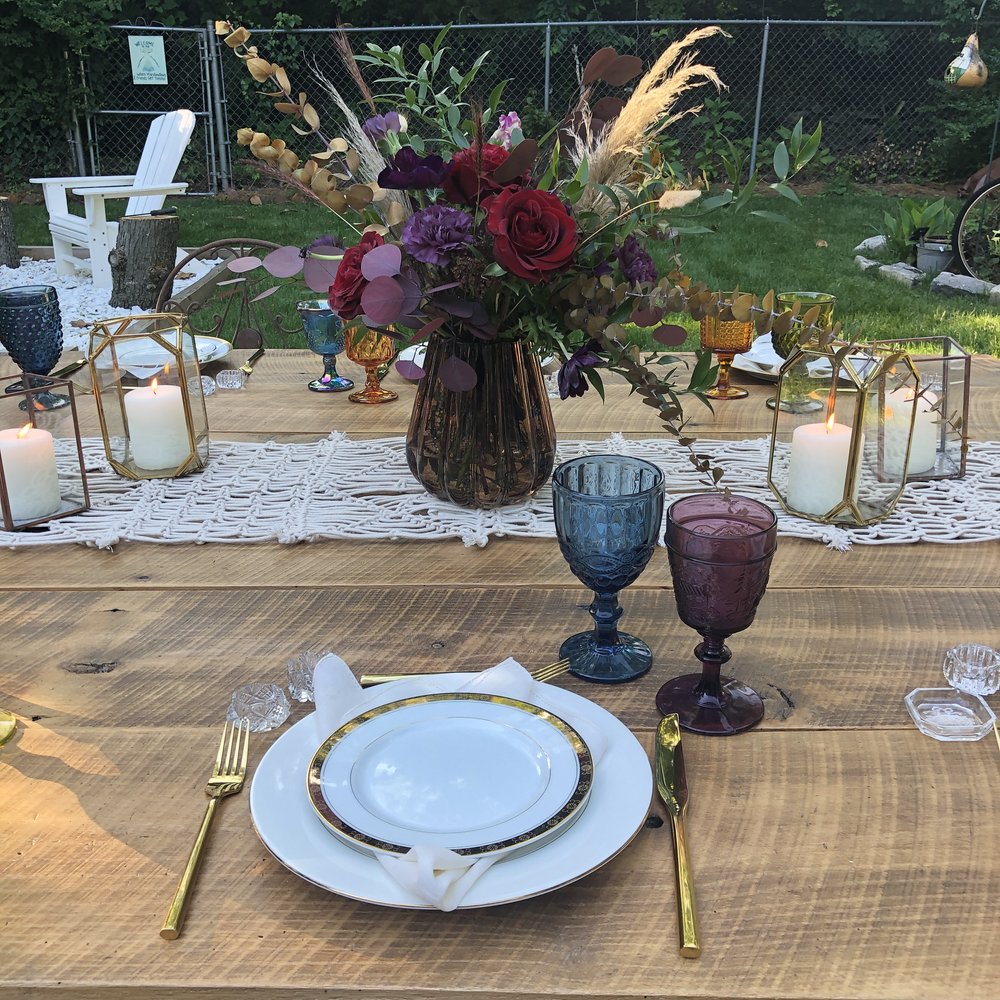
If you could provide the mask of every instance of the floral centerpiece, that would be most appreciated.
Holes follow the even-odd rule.
[[[557,358],[560,396],[580,396],[592,386],[603,395],[602,369],[621,373],[661,415],[665,428],[687,445],[680,395],[702,396],[715,377],[710,352],[700,353],[693,367],[658,348],[639,362],[629,350],[626,324],[649,329],[660,348],[676,348],[686,340],[685,328],[662,321],[668,311],[711,309],[709,292],[678,274],[660,275],[647,245],[672,234],[671,213],[700,197],[657,156],[655,138],[680,116],[677,100],[695,86],[722,86],[713,68],[699,63],[694,46],[722,29],[702,28],[669,46],[644,76],[640,59],[605,48],[592,55],[583,71],[579,95],[560,126],[538,140],[525,136],[517,113],[501,114],[502,84],[479,106],[467,96],[486,53],[464,74],[451,67],[446,84],[439,78],[446,28],[432,46],[419,46],[423,63],[415,73],[407,69],[401,48],[372,46],[356,57],[341,32],[336,44],[367,108],[362,120],[332,84],[322,81],[341,118],[339,134],[329,135],[305,93],[294,93],[285,70],[259,54],[246,29],[218,21],[217,30],[275,102],[275,109],[291,117],[295,133],[320,147],[301,156],[280,140],[244,127],[237,137],[270,171],[335,213],[343,246],[338,256],[325,247],[319,263],[292,246],[275,252],[264,263],[275,275],[292,276],[303,264],[311,287],[328,292],[330,305],[345,323],[383,330],[405,342],[429,340],[424,361],[397,364],[404,377],[420,381],[407,441],[411,469],[432,493],[468,505],[486,507],[520,500],[543,484],[553,468],[555,437],[538,357]],[[361,68],[375,67],[388,91],[374,95]],[[702,471],[711,472],[701,456],[691,455]],[[612,93],[631,82],[628,98]]]

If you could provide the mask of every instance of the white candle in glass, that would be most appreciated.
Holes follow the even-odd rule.
[[[883,445],[883,468],[888,477],[903,477],[903,459],[909,434],[911,416],[915,391],[911,388],[900,387],[889,392],[886,397]],[[934,469],[937,456],[937,412],[932,409],[937,402],[937,395],[927,392],[917,398],[910,453],[906,471],[906,475],[918,475]]]
[[[132,456],[137,467],[154,471],[179,467],[192,453],[180,386],[162,385],[154,378],[149,386],[132,389],[125,396],[125,405]]]
[[[12,519],[19,522],[38,519],[55,513],[62,506],[52,434],[28,424],[21,428],[0,430],[0,453]]]
[[[845,483],[851,451],[851,428],[835,422],[832,412],[826,422],[800,425],[793,430],[788,470],[787,503],[792,508],[805,514],[820,516],[826,514],[843,501],[845,493]],[[857,485],[855,481],[854,494],[856,499]],[[862,435],[861,446],[863,451],[864,440]]]

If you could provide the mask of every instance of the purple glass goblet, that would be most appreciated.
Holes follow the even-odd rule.
[[[662,714],[677,713],[683,729],[708,735],[732,735],[755,726],[763,717],[763,701],[751,687],[721,673],[721,668],[732,656],[724,640],[750,626],[767,585],[771,561],[778,540],[775,512],[757,501],[734,495],[708,494],[681,498],[667,509],[665,538],[680,620],[703,636],[694,653],[702,663],[702,672],[683,675],[666,682],[657,694],[656,703]]]

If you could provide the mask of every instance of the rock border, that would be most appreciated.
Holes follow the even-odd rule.
[[[880,249],[886,245],[886,237],[879,235],[864,240],[854,248],[856,266],[865,274],[875,272],[879,278],[896,282],[910,289],[924,283],[929,276],[912,265],[901,261],[893,264],[884,264],[867,256],[868,252]],[[1000,305],[1000,284],[994,285],[973,277],[943,271],[933,277],[929,284],[930,292],[948,297],[987,297],[992,305]]]

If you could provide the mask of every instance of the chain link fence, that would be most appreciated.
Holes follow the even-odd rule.
[[[934,172],[923,159],[950,99],[958,106],[962,98],[946,92],[940,77],[957,50],[936,22],[723,21],[727,35],[704,40],[699,47],[701,61],[714,66],[727,87],[719,96],[706,89],[688,97],[690,104],[705,103],[701,114],[683,119],[670,129],[662,151],[690,173],[712,173],[728,141],[766,165],[781,133],[801,117],[809,129],[822,119],[825,166],[858,181],[925,179]],[[178,175],[195,192],[271,184],[245,150],[235,144],[236,129],[248,125],[305,150],[284,116],[273,110],[239,60],[207,28],[175,29],[118,27],[122,49],[100,54],[90,69],[94,90],[102,95],[101,108],[86,119],[87,167],[95,172],[130,172],[139,158],[149,118],[163,111],[188,106],[199,116],[199,127]],[[539,135],[558,120],[575,99],[583,66],[594,51],[610,44],[651,64],[670,42],[709,22],[681,21],[454,25],[448,34],[443,65],[467,69],[485,49],[491,53],[477,77],[476,92],[485,98],[497,83],[507,80],[501,109],[519,111],[527,134]],[[343,67],[329,29],[255,30],[253,40],[265,57],[286,67],[294,90],[305,90],[319,107],[326,104],[319,78],[327,78],[354,107],[362,104],[354,84]],[[431,45],[442,26],[346,28],[355,52],[362,53],[369,42],[385,48],[400,44],[409,66],[420,65],[419,45]],[[163,35],[169,83],[158,87],[132,84],[126,38],[135,33]],[[978,150],[968,150],[968,172],[980,166]]]
[[[115,38],[111,47],[90,62],[87,81],[90,90],[104,98],[101,107],[88,115],[80,154],[86,174],[133,174],[141,155],[150,123],[158,115],[181,108],[190,109],[197,117],[196,129],[175,176],[175,181],[187,181],[190,193],[209,194],[220,190],[222,180],[218,169],[216,135],[219,122],[213,101],[212,68],[218,57],[214,38],[205,29],[126,26],[114,27]],[[165,64],[166,83],[134,84],[129,39],[162,38]]]

